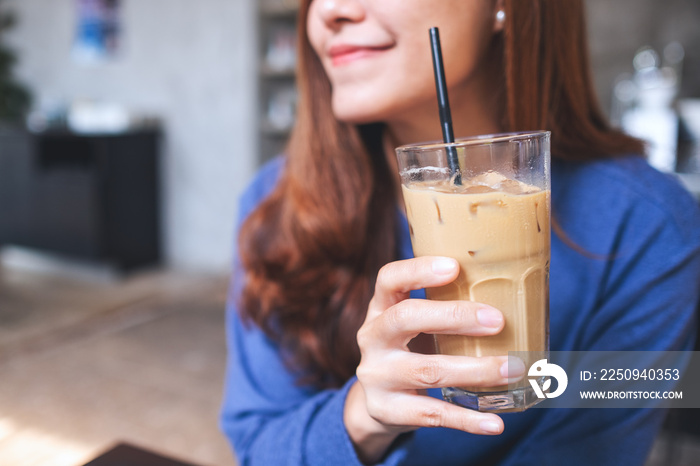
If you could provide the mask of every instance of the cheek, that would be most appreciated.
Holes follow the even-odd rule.
[[[412,8],[404,8],[395,25],[401,25],[395,31],[402,43],[404,52],[408,58],[405,65],[408,73],[415,73],[420,67],[428,69],[428,78],[434,89],[429,34],[429,29],[434,26],[439,27],[443,60],[449,85],[454,86],[464,82],[476,72],[493,35],[492,28],[493,24],[492,11],[495,0],[442,0],[435,2],[420,0],[403,0],[412,4]]]
[[[474,73],[479,71],[478,67],[488,50],[493,37],[491,10],[480,5],[482,7],[468,9],[462,16],[465,21],[456,21],[453,17],[440,32],[445,66],[453,71],[445,70],[449,81],[462,81]],[[452,79],[449,74],[453,74]],[[490,2],[485,4],[489,6]]]
[[[321,56],[327,34],[324,24],[315,11],[314,6],[317,2],[313,2],[309,10],[306,23],[306,34],[313,49],[317,55]]]

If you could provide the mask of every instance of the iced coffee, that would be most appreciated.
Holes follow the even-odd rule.
[[[548,279],[550,252],[550,200],[548,158],[548,145],[539,140],[537,144],[515,143],[507,138],[525,137],[518,134],[496,136],[489,140],[491,145],[506,145],[498,149],[489,146],[486,156],[481,141],[462,147],[460,151],[461,181],[455,184],[456,178],[440,159],[441,144],[429,145],[428,154],[416,150],[420,145],[407,146],[409,151],[398,149],[403,194],[414,256],[446,256],[455,258],[461,266],[458,278],[450,285],[425,290],[429,300],[467,300],[491,305],[503,313],[506,324],[498,335],[478,337],[455,335],[435,335],[436,347],[440,354],[475,356],[504,356],[511,352],[524,352],[526,367],[548,352]],[[477,409],[495,411],[522,410],[537,402],[526,379],[514,385],[494,387],[445,387],[442,392],[449,401]],[[548,143],[548,133],[525,133],[539,135]]]

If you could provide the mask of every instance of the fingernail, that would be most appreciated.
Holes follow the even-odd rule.
[[[499,423],[494,421],[487,420],[479,422],[479,426],[480,428],[483,432],[493,434],[497,434],[501,432],[501,428]]]
[[[496,309],[488,307],[483,307],[478,309],[476,314],[478,323],[485,327],[494,328],[498,328],[502,325],[503,321],[503,316],[501,312]]]
[[[509,357],[507,361],[501,365],[500,370],[500,374],[503,378],[512,379],[517,379],[524,375],[525,371],[525,366],[522,360],[516,357]]]
[[[456,269],[457,265],[456,261],[454,259],[444,258],[440,258],[432,261],[432,271],[437,274],[447,274],[452,273]]]

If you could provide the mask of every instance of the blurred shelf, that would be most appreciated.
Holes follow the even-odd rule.
[[[260,126],[260,129],[263,134],[270,137],[288,137],[292,130],[292,127],[286,127],[282,128],[273,125],[267,121],[263,121]]]
[[[267,78],[286,78],[293,79],[295,76],[295,68],[278,69],[268,66],[270,65],[263,64],[260,68],[260,76]]]
[[[281,5],[279,6],[262,6],[260,12],[261,16],[269,18],[287,18],[291,19],[296,18],[299,11],[298,6],[285,6]]]
[[[296,71],[293,63],[295,59],[296,28],[299,15],[299,0],[261,0],[257,2],[258,38],[258,66],[253,72],[257,72],[258,82],[257,114],[258,162],[262,163],[284,151],[294,123],[288,126],[272,125],[271,121],[288,122],[288,116],[295,113],[296,100],[292,94],[296,81]],[[269,66],[277,64],[282,66]]]

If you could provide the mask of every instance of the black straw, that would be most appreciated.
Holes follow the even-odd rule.
[[[447,144],[454,143],[454,135],[450,108],[442,55],[438,28],[433,26],[430,30],[430,35],[434,75],[438,100],[439,113],[443,137],[443,141]],[[461,185],[461,175],[459,167],[458,155],[454,146],[447,146],[446,148],[450,170],[455,184]]]

